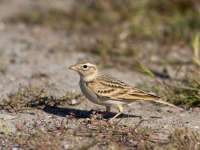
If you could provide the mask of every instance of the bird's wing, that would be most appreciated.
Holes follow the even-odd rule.
[[[159,99],[159,97],[152,95],[149,94],[143,91],[136,88],[134,88],[118,79],[107,75],[103,75],[99,77],[94,81],[90,83],[88,83],[88,87],[92,90],[100,97],[107,99],[119,100],[131,101],[144,100],[148,99],[149,100]]]
[[[159,97],[149,94],[139,89],[132,87],[129,85],[116,78],[106,75],[102,75],[92,82],[88,83],[87,86],[98,96],[105,99],[110,99],[120,101],[124,101],[131,102],[143,100],[155,101],[160,103],[164,103],[169,105],[173,105],[164,101]]]

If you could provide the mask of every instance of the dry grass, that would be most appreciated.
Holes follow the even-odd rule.
[[[194,37],[192,41],[193,45],[192,49],[193,49],[192,53],[188,55],[191,59],[192,60],[190,69],[189,69],[183,73],[185,73],[185,77],[180,80],[175,80],[177,81],[173,84],[167,82],[169,81],[159,81],[153,73],[147,68],[139,63],[138,61],[134,60],[137,67],[139,68],[145,73],[154,79],[160,87],[151,87],[151,89],[158,90],[163,90],[162,94],[163,93],[165,93],[166,99],[170,102],[176,105],[196,106],[200,106],[200,71],[199,73],[200,65],[200,40],[200,36],[198,32]],[[181,70],[181,66],[180,66],[176,74],[175,79],[177,78],[178,74]],[[145,87],[149,86],[143,85],[141,86]]]
[[[193,39],[192,38],[193,52],[191,55],[187,55],[191,58],[192,62],[192,69],[191,69],[186,72],[185,73],[185,77],[180,81],[176,83],[178,85],[175,85],[167,84],[167,90],[170,91],[168,95],[168,99],[170,99],[170,101],[176,104],[183,105],[196,106],[200,106],[200,70],[200,46],[200,38],[199,33],[196,33]],[[177,76],[178,74],[178,73],[179,69],[177,72]]]
[[[3,132],[0,133],[0,137],[4,143],[1,142],[2,148],[9,146],[14,147],[12,146],[18,147],[24,149],[62,149],[66,148],[66,142],[78,145],[73,147],[67,147],[74,149],[89,149],[87,148],[101,149],[159,149],[157,148],[180,150],[178,149],[189,150],[187,149],[194,150],[200,148],[198,143],[200,142],[200,136],[198,132],[192,132],[190,129],[186,128],[185,129],[177,128],[174,133],[172,131],[169,135],[169,141],[163,141],[161,136],[159,136],[160,130],[148,128],[149,127],[143,128],[139,125],[145,120],[141,120],[136,124],[130,126],[120,123],[123,118],[114,124],[105,124],[106,120],[99,114],[92,114],[89,120],[85,118],[82,122],[74,116],[79,115],[79,114],[70,113],[72,115],[68,115],[58,124],[51,123],[43,121],[40,116],[37,112],[33,110],[33,107],[42,109],[46,106],[53,105],[51,106],[57,107],[63,103],[67,103],[74,98],[82,100],[80,96],[75,94],[69,93],[63,98],[56,98],[50,95],[44,90],[42,88],[29,86],[20,86],[19,91],[13,94],[10,94],[9,99],[5,100],[1,106],[4,111],[10,112],[10,110],[15,113],[23,113],[23,111],[28,109],[33,111],[36,112],[38,122],[33,123],[28,129],[26,119],[21,125],[17,123],[15,124],[16,132],[12,132],[9,128],[9,124],[6,124],[3,120]],[[78,144],[77,138],[81,138],[80,137],[86,140],[83,144]],[[74,124],[77,128],[68,128],[68,124]]]
[[[11,93],[8,95],[8,99],[2,99],[0,104],[0,108],[4,110],[8,110],[10,112],[17,112],[15,113],[22,112],[28,109],[33,109],[44,108],[44,106],[49,106],[54,107],[61,106],[66,107],[70,105],[75,105],[71,103],[71,100],[77,100],[77,104],[81,103],[84,99],[85,101],[85,97],[79,94],[76,94],[72,92],[69,92],[65,95],[67,96],[60,97],[59,99],[44,90],[42,86],[38,87],[32,87],[31,85],[27,86],[24,86],[20,85],[20,86],[17,93]]]

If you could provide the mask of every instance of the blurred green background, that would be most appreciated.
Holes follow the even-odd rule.
[[[131,64],[133,58],[138,60],[144,64],[148,65],[149,61],[155,62],[154,61],[166,64],[169,63],[177,63],[179,60],[173,60],[170,55],[170,52],[174,50],[182,51],[184,49],[188,50],[191,45],[191,39],[194,34],[200,30],[200,2],[196,0],[119,0],[75,0],[68,10],[63,7],[52,7],[42,5],[42,7],[38,6],[32,6],[27,10],[23,10],[8,20],[14,23],[22,22],[30,26],[37,25],[50,28],[53,30],[63,30],[75,34],[79,37],[79,44],[77,45],[77,50],[97,55],[108,65],[113,66],[120,66],[126,64]]]

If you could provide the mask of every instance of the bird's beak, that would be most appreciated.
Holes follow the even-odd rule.
[[[70,67],[68,68],[72,70],[78,71],[78,69],[75,65]]]

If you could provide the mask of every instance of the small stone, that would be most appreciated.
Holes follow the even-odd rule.
[[[75,99],[71,100],[71,103],[72,105],[77,103]]]
[[[71,129],[67,129],[67,132],[72,133],[73,133],[73,130]]]
[[[164,125],[163,128],[166,129],[168,128],[167,125]]]
[[[196,129],[199,129],[199,126],[194,126],[190,128]]]
[[[177,112],[177,110],[168,110],[169,113],[176,114]]]
[[[133,130],[137,133],[137,129]]]
[[[143,120],[148,120],[150,118],[147,116],[141,115],[140,119]]]
[[[47,118],[51,118],[53,116],[46,116]]]
[[[77,91],[74,89],[70,92],[75,93]]]
[[[132,106],[131,102],[130,104],[126,105],[129,107]]]
[[[69,144],[65,144],[64,146],[63,144],[64,149],[68,149],[69,148]]]

